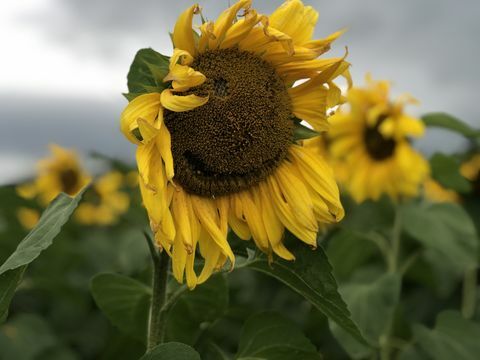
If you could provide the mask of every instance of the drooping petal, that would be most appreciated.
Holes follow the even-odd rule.
[[[174,47],[188,51],[190,54],[195,55],[196,53],[195,42],[192,25],[193,15],[198,13],[200,10],[199,4],[195,4],[190,7],[181,14],[178,19],[174,28],[173,34],[172,36]]]
[[[142,119],[151,125],[154,125],[161,107],[160,98],[160,93],[150,93],[148,94],[141,95],[132,100],[126,107],[121,116],[121,131],[127,138],[127,139],[136,144],[141,144],[142,139],[138,139],[133,133],[138,127],[138,120]]]
[[[179,112],[188,111],[200,106],[204,105],[208,101],[208,97],[201,97],[194,94],[184,96],[180,95],[175,95],[171,89],[167,89],[162,92],[161,97],[161,102],[164,107],[172,111]]]
[[[239,1],[223,12],[222,13],[215,22],[214,27],[214,33],[215,39],[210,40],[209,45],[210,49],[215,49],[219,47],[223,41],[227,32],[232,25],[238,13],[242,8],[246,10],[251,6],[251,0],[239,0]]]
[[[169,73],[167,75],[163,80],[164,82],[171,81],[173,89],[176,91],[184,91],[196,86],[200,85],[205,82],[206,78],[202,73],[188,66],[193,60],[192,56],[186,51],[178,49],[174,49],[174,53],[170,59]]]
[[[230,48],[236,45],[248,36],[253,27],[259,22],[260,18],[255,10],[249,10],[244,17],[232,25],[227,31],[225,35],[224,39],[220,45],[220,49]]]
[[[165,172],[168,180],[171,181],[174,175],[174,169],[173,158],[171,148],[171,136],[169,131],[165,125],[159,129],[159,135],[156,140],[156,145],[159,152],[164,162],[165,168]]]

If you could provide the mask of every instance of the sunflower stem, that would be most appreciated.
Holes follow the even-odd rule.
[[[153,242],[150,236],[146,233],[147,242],[148,242],[153,264],[152,281],[152,296],[148,328],[147,341],[147,352],[151,351],[156,346],[162,343],[164,339],[164,334],[166,323],[166,316],[167,312],[162,310],[167,299],[167,292],[168,272],[170,263],[170,259],[168,255],[165,251],[158,251]]]
[[[462,303],[462,309],[461,307],[462,315],[467,319],[471,319],[475,313],[476,301],[477,293],[476,295],[477,279],[477,268],[467,269],[464,276],[463,286]]]
[[[388,272],[392,274],[402,274],[399,265],[399,261],[401,245],[401,240],[402,220],[400,203],[395,206],[395,217],[392,232],[392,236],[390,250],[387,258]],[[380,360],[390,360],[392,355],[392,336],[394,321],[392,317],[388,324],[384,334],[382,336],[380,351]]]

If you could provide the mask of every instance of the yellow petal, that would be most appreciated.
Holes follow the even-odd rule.
[[[15,189],[17,194],[21,197],[25,199],[33,199],[37,194],[37,187],[35,183],[27,183],[17,186]]]
[[[222,13],[218,18],[214,25],[214,31],[215,39],[210,41],[210,48],[213,49],[217,48],[223,41],[225,37],[226,33],[231,27],[233,22],[236,18],[238,12],[242,9],[248,9],[251,4],[251,0],[240,0]]]
[[[189,53],[183,50],[175,49],[173,55],[170,60],[169,72],[163,80],[165,82],[172,81],[172,86],[175,91],[183,91],[187,90],[192,87],[200,85],[205,82],[206,78],[201,72],[197,71],[190,67],[186,65],[192,62],[193,58]],[[186,59],[181,64],[177,63],[182,59]]]
[[[173,39],[174,47],[188,51],[190,54],[195,55],[196,53],[195,43],[192,24],[193,15],[198,13],[200,10],[199,4],[195,4],[190,7],[179,16],[175,25],[172,38]]]
[[[183,283],[185,269],[187,258],[187,252],[184,246],[180,233],[177,233],[174,240],[172,255],[172,271],[175,278],[179,283]]]
[[[17,211],[17,217],[20,223],[25,229],[29,230],[33,228],[38,222],[40,218],[40,214],[37,210],[24,207],[20,207]]]
[[[152,125],[154,125],[158,115],[161,106],[160,101],[160,94],[156,93],[151,93],[138,96],[129,103],[121,115],[121,131],[127,138],[127,139],[136,144],[140,144],[141,140],[136,137],[132,132],[138,129],[138,121],[140,118]]]
[[[244,17],[235,23],[228,29],[226,33],[223,41],[219,47],[223,49],[232,47],[236,45],[248,36],[253,27],[259,22],[260,18],[255,10],[249,10]]]
[[[239,200],[241,202],[244,215],[247,223],[252,234],[252,236],[258,248],[264,252],[268,252],[269,247],[267,234],[262,219],[261,215],[260,210],[254,202],[249,192],[247,191],[235,194],[235,195]]]
[[[184,96],[174,95],[171,89],[167,89],[162,92],[161,97],[161,102],[164,107],[172,111],[179,112],[188,111],[200,106],[204,105],[208,101],[208,97],[200,97],[193,94]]]
[[[193,251],[193,239],[191,229],[191,225],[188,208],[187,201],[187,196],[184,191],[180,186],[177,186],[174,192],[172,203],[172,210],[174,218],[176,225],[177,233],[180,233],[183,242],[187,253],[191,254]]]
[[[156,145],[159,152],[165,165],[165,171],[167,179],[170,181],[173,179],[174,173],[174,169],[173,158],[171,148],[171,136],[169,131],[165,125],[160,128],[159,135],[156,140]]]
[[[165,185],[165,178],[164,173],[163,166],[160,155],[154,142],[147,145],[138,146],[136,154],[137,164],[140,177],[142,178],[147,188],[155,191],[163,189]]]
[[[217,210],[213,202],[209,199],[192,195],[191,198],[193,207],[196,215],[202,226],[219,247],[223,253],[229,258],[232,265],[232,267],[235,261],[234,255],[226,239],[226,234],[223,234],[220,228]]]

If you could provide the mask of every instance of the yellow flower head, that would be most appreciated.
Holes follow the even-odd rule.
[[[340,180],[356,201],[360,202],[366,199],[377,199],[384,193],[394,199],[404,196],[410,197],[418,195],[419,189],[429,172],[429,166],[425,159],[412,148],[409,141],[411,137],[421,137],[424,132],[424,126],[422,122],[404,113],[404,104],[415,102],[412,98],[405,96],[393,102],[389,98],[389,83],[385,81],[373,81],[367,75],[367,88],[353,88],[349,91],[347,96],[350,107],[348,111],[342,109],[330,118],[331,122],[329,150],[334,161],[344,164],[347,172]]]
[[[476,153],[478,154],[473,155],[469,160],[462,164],[460,171],[462,175],[472,183],[474,193],[480,194],[480,154]]]
[[[441,184],[431,178],[427,178],[424,183],[424,193],[426,198],[431,201],[439,203],[444,202],[459,202],[460,198],[458,194],[454,191],[449,189],[444,188]]]
[[[292,140],[296,118],[307,121],[316,131],[325,131],[328,127],[325,110],[341,101],[340,90],[332,81],[342,74],[349,82],[348,63],[342,58],[318,59],[329,50],[332,42],[341,35],[341,31],[319,40],[311,39],[319,13],[299,0],[287,1],[269,16],[260,14],[251,8],[251,0],[240,0],[221,14],[216,21],[205,22],[198,27],[192,25],[193,17],[201,12],[198,5],[191,6],[179,17],[173,32],[174,51],[170,59],[169,73],[164,79],[170,86],[160,93],[147,93],[132,100],[122,114],[121,129],[128,139],[138,145],[137,158],[143,201],[148,213],[157,244],[172,256],[174,275],[181,283],[185,277],[190,288],[205,281],[217,269],[222,268],[228,259],[233,267],[234,255],[227,241],[229,227],[242,239],[252,239],[259,248],[270,256],[274,254],[291,261],[295,257],[282,243],[285,228],[312,247],[316,247],[316,234],[320,224],[338,222],[344,215],[333,173],[324,160],[309,149]],[[197,251],[206,260],[200,274],[195,273],[193,265]],[[296,81],[306,79],[301,85],[292,86]]]
[[[41,205],[45,206],[55,198],[59,193],[63,192],[71,196],[75,195],[90,181],[90,177],[81,166],[77,154],[72,150],[66,149],[54,144],[49,146],[52,154],[53,155],[38,162],[38,173],[36,179],[31,183],[24,184],[17,187],[17,193],[22,197],[28,199],[38,198]]]
[[[75,218],[79,223],[87,225],[109,225],[115,223],[120,215],[124,213],[128,210],[130,200],[127,194],[121,190],[125,182],[124,177],[120,172],[114,171],[102,176],[95,181],[84,197],[84,201],[78,207],[75,212]]]

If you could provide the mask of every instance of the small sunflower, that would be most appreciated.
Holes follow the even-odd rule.
[[[468,160],[461,165],[460,171],[463,176],[471,182],[474,194],[480,195],[480,154],[475,154]]]
[[[229,227],[242,239],[253,239],[256,245],[270,257],[274,254],[290,261],[295,257],[282,243],[285,228],[312,247],[316,247],[316,235],[320,224],[338,222],[344,215],[333,173],[324,160],[302,145],[293,141],[294,126],[299,119],[307,121],[316,131],[325,131],[328,127],[326,109],[341,102],[340,90],[332,81],[342,74],[349,82],[348,63],[342,58],[318,59],[344,31],[340,31],[320,40],[311,39],[319,13],[299,0],[287,1],[269,16],[258,14],[251,6],[251,0],[240,0],[222,13],[216,21],[204,21],[199,27],[200,32],[191,29],[193,16],[200,13],[199,5],[192,5],[179,17],[172,35],[174,47],[168,74],[164,80],[170,86],[160,93],[147,93],[132,100],[122,114],[121,129],[128,139],[138,145],[137,158],[142,196],[158,246],[168,252],[173,260],[173,274],[180,283],[185,278],[190,288],[207,280],[213,271],[223,267],[228,258],[232,267],[235,259],[227,240]],[[194,271],[194,261],[197,251],[205,259],[200,275]],[[305,80],[301,85],[293,86],[297,80]]]
[[[389,83],[385,81],[373,81],[367,75],[367,87],[350,89],[347,96],[349,107],[349,112],[341,109],[330,118],[331,124],[329,135],[329,150],[333,161],[344,164],[347,172],[340,180],[355,200],[360,202],[366,199],[378,199],[382,194],[386,194],[392,198],[397,199],[402,196],[412,197],[418,194],[419,188],[430,171],[427,161],[417,152],[413,149],[410,143],[410,138],[422,136],[424,132],[424,126],[422,122],[404,113],[404,104],[415,102],[411,97],[405,97],[394,102],[389,101]]]
[[[52,156],[39,161],[38,166],[38,173],[37,177],[33,182],[21,185],[16,188],[18,195],[26,199],[30,199],[37,198],[41,206],[47,206],[59,193],[63,192],[71,196],[75,196],[85,185],[87,185],[91,178],[81,166],[77,155],[74,151],[66,149],[54,144],[49,146]]]
[[[460,202],[460,197],[455,191],[446,188],[432,178],[427,178],[423,184],[424,190],[424,194],[427,199],[433,202],[441,203],[444,202]]]
[[[128,195],[121,190],[125,183],[124,175],[117,171],[113,171],[103,175],[94,182],[85,195],[84,200],[78,207],[75,212],[75,218],[77,222],[87,225],[110,225],[116,222],[121,214],[125,213],[128,209],[130,201]]]

